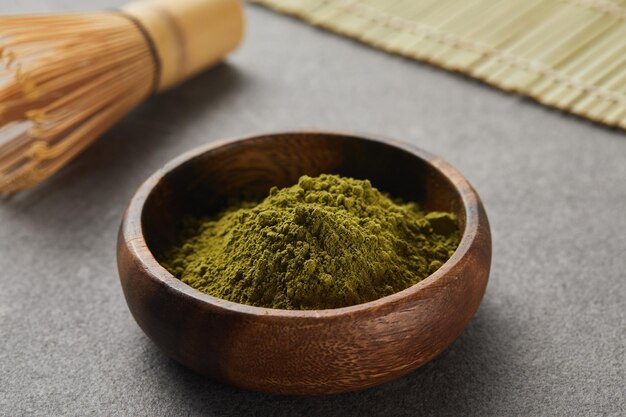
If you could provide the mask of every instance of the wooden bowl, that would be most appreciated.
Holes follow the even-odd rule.
[[[313,131],[271,134],[212,144],[183,154],[152,175],[136,192],[123,218],[118,239],[118,269],[126,301],[138,325],[168,355],[196,372],[242,388],[281,394],[327,394],[366,388],[401,376],[428,362],[445,349],[457,338],[478,308],[487,284],[491,257],[491,238],[487,217],[478,195],[460,173],[441,159],[406,144],[343,133]],[[322,173],[334,173],[361,179],[370,179],[374,186],[397,197],[421,202],[428,210],[456,211],[463,234],[459,249],[438,271],[412,287],[375,301],[343,308],[323,310],[284,310],[254,307],[223,300],[198,291],[172,276],[154,257],[174,242],[181,217],[185,214],[213,214],[228,197],[242,192],[267,193],[270,187],[292,185],[304,174],[315,176]]]

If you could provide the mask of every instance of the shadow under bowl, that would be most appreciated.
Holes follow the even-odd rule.
[[[401,376],[428,362],[445,349],[458,337],[478,308],[487,284],[491,258],[491,240],[488,220],[479,196],[461,174],[443,160],[411,146],[394,141],[341,132],[323,132],[311,131],[270,134],[216,143],[183,154],[152,175],[136,192],[124,216],[119,233],[117,253],[119,275],[129,309],[142,330],[168,355],[196,372],[242,388],[280,394],[328,394],[367,388]],[[317,176],[323,172],[370,180],[375,187],[396,197],[419,202],[427,210],[451,211],[457,213],[462,234],[460,245],[453,255],[439,270],[415,285],[395,294],[363,304],[329,310],[280,310],[243,305],[204,294],[181,282],[160,265],[155,257],[172,246],[178,237],[181,218],[187,214],[202,215],[214,213],[224,206],[227,200],[242,193],[267,194],[272,186],[284,187],[295,184],[301,175]]]

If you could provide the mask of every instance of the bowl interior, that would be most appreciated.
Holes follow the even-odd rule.
[[[186,215],[212,215],[225,206],[229,199],[253,196],[265,196],[272,186],[284,187],[295,184],[302,175],[315,176],[324,173],[336,174],[361,179],[369,179],[376,188],[393,196],[419,202],[425,209],[455,212],[459,219],[459,226],[463,231],[465,223],[465,212],[461,197],[451,180],[429,162],[433,157],[423,152],[400,145],[343,134],[321,133],[289,133],[261,136],[207,147],[184,155],[167,166],[147,198],[142,213],[142,229],[148,247],[153,254],[158,256],[174,244],[177,238],[181,219]]]

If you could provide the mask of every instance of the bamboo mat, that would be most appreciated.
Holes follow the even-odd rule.
[[[626,0],[308,0],[252,0],[278,11],[298,17],[308,22],[357,39],[378,48],[467,74],[506,91],[520,93],[543,103],[608,125],[626,128]]]

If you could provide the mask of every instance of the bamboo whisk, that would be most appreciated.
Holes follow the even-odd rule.
[[[154,0],[131,3],[120,11],[88,14],[14,16],[0,17],[0,193],[8,194],[31,187],[56,172],[77,155],[135,106],[153,93],[176,85],[221,59],[239,44],[243,30],[242,10],[238,0]]]

